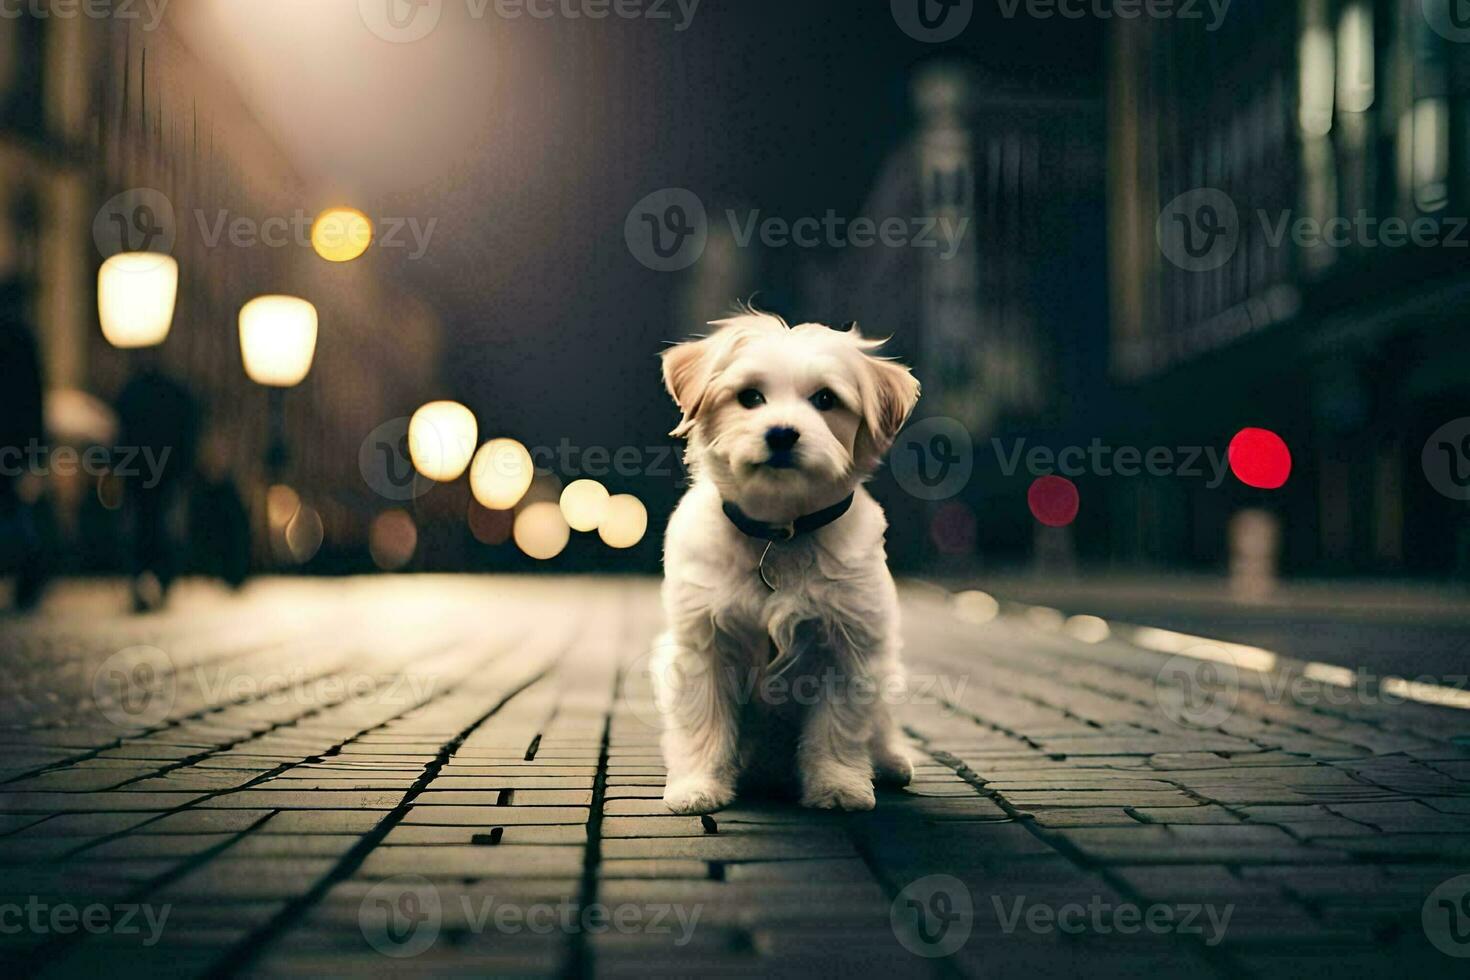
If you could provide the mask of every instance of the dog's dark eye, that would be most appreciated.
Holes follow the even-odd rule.
[[[765,399],[762,393],[758,389],[752,388],[748,388],[739,392],[737,396],[738,401],[745,409],[753,409],[765,403]]]
[[[814,394],[810,399],[811,404],[820,411],[826,412],[838,407],[840,402],[836,395],[830,389],[824,388]]]

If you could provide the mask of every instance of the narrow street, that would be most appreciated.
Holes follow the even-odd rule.
[[[126,619],[105,586],[68,586],[39,617],[9,622],[0,641],[7,664],[0,808],[0,955],[22,971],[59,975],[331,975],[411,969],[439,975],[1161,975],[1450,975],[1470,948],[1464,913],[1470,870],[1470,723],[1461,709],[1283,680],[1291,664],[1260,674],[1245,647],[1233,667],[1208,653],[1182,659],[1211,667],[1179,682],[1180,659],[1080,623],[1010,610],[995,617],[983,598],[912,586],[905,593],[910,688],[898,708],[913,739],[918,776],[907,790],[883,792],[873,814],[817,813],[776,801],[744,801],[707,819],[668,814],[645,656],[659,619],[652,579],[456,577],[259,582],[237,598],[190,584],[164,615]]]

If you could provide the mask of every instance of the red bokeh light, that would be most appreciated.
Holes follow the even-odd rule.
[[[1051,475],[1041,477],[1034,481],[1028,491],[1028,504],[1033,515],[1041,523],[1049,527],[1063,527],[1072,523],[1077,517],[1080,507],[1080,496],[1075,484],[1060,476]]]
[[[1289,448],[1279,435],[1269,430],[1258,428],[1245,428],[1236,434],[1229,445],[1228,458],[1232,472],[1243,484],[1260,489],[1277,489],[1285,484],[1291,473],[1292,457]]]

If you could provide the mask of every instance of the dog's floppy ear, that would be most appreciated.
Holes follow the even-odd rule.
[[[692,429],[712,376],[717,337],[708,338],[681,343],[662,351],[662,368],[666,388],[682,413],[681,421],[669,435],[676,437],[686,437]]]
[[[864,354],[864,366],[867,377],[863,386],[863,430],[860,434],[862,447],[870,465],[876,465],[891,446],[917,404],[920,394],[920,383],[903,364]]]

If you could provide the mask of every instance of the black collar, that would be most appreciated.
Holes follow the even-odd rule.
[[[793,522],[786,524],[774,524],[758,521],[749,517],[734,504],[727,502],[722,503],[723,512],[733,525],[744,534],[750,537],[773,542],[789,541],[801,535],[816,531],[834,522],[846,514],[853,502],[855,494],[849,494],[846,498],[831,506],[813,513],[797,517]]]

